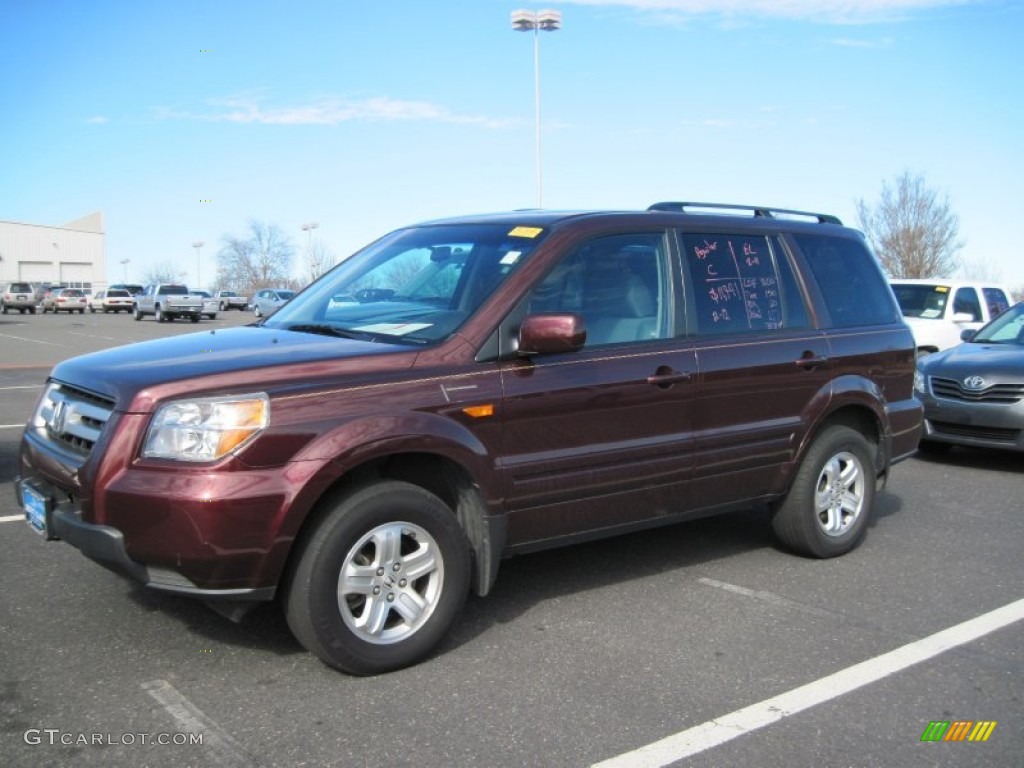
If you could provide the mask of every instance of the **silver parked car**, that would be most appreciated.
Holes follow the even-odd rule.
[[[950,349],[919,359],[915,387],[924,405],[924,433],[919,447],[922,451],[938,453],[956,445],[1024,451],[1024,303],[1022,301],[977,331],[965,330],[962,335],[964,343]]]
[[[10,309],[17,309],[22,315],[27,311],[34,315],[38,303],[33,285],[27,282],[12,282],[5,287],[0,297],[0,308],[3,314],[7,314]]]
[[[252,299],[252,304],[253,312],[256,317],[262,317],[270,315],[290,300],[295,294],[295,292],[287,289],[265,289],[257,292]]]

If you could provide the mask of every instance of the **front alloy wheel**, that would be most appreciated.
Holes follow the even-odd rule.
[[[470,577],[470,554],[468,542],[451,509],[440,498],[409,482],[379,481],[351,490],[335,502],[303,544],[285,593],[286,620],[299,641],[327,664],[351,674],[364,675],[392,671],[415,663],[429,654],[443,638],[458,616],[467,595]]]
[[[361,639],[372,644],[383,645],[398,642],[416,633],[430,618],[437,606],[444,582],[444,563],[437,541],[422,527],[410,523],[396,522],[377,526],[362,537],[347,554],[339,574],[337,589],[339,611],[346,626]]]

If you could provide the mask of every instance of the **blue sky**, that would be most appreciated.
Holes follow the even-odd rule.
[[[553,8],[563,12],[563,30],[540,35],[545,208],[642,208],[658,200],[699,200],[760,204],[833,213],[855,226],[855,200],[877,201],[884,182],[909,169],[947,197],[960,219],[965,261],[1015,287],[1024,287],[1024,254],[1014,248],[1014,223],[1024,204],[1024,3],[999,0],[570,0],[540,3],[488,0],[334,2],[0,0],[0,219],[58,225],[100,209],[106,215],[109,279],[122,278],[121,259],[131,259],[127,277],[138,280],[153,265],[174,260],[195,280],[194,240],[204,240],[202,275],[210,278],[222,236],[243,234],[249,218],[278,225],[304,249],[303,222],[318,221],[315,237],[341,258],[396,226],[436,217],[535,206],[533,36],[511,30],[511,10]]]

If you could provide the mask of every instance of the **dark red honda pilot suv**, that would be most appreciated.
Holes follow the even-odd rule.
[[[496,579],[500,560],[517,553],[768,503],[781,544],[800,554],[829,558],[856,548],[867,531],[877,488],[893,463],[915,451],[921,428],[921,404],[913,397],[914,342],[882,273],[860,235],[828,215],[707,204],[661,203],[639,212],[520,212],[437,221],[399,230],[373,243],[306,288],[273,316],[252,326],[174,337],[71,359],[56,367],[23,436],[17,494],[33,529],[155,589],[201,598],[236,619],[255,601],[281,598],[289,625],[302,643],[331,666],[356,674],[379,673],[416,662],[432,651],[455,620],[470,588],[484,596]]]

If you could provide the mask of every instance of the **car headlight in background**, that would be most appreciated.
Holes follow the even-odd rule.
[[[918,393],[925,394],[926,392],[926,383],[924,374],[919,370],[915,370],[914,377],[914,388]]]
[[[262,393],[178,401],[163,404],[155,414],[147,434],[142,454],[145,458],[159,458],[198,462],[213,461],[244,445],[264,430],[269,422],[270,405],[268,397]]]

